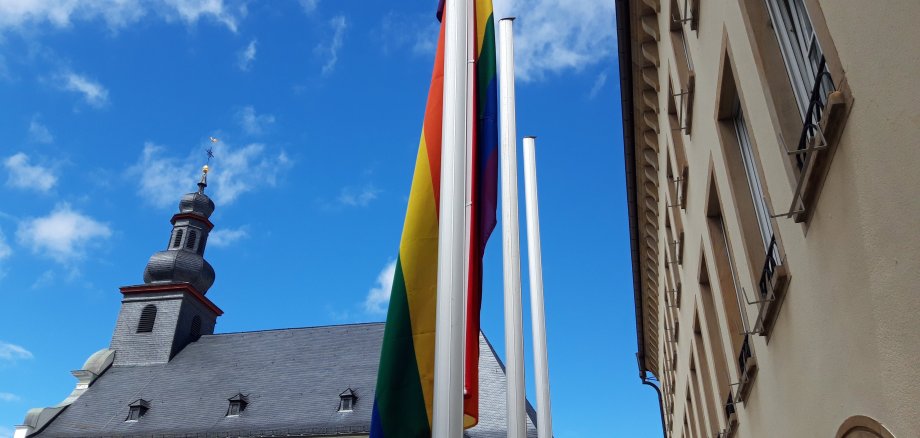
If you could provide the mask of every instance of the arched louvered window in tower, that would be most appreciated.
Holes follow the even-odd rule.
[[[137,329],[137,333],[148,333],[153,331],[155,321],[157,312],[157,307],[151,304],[144,307],[141,313],[138,324]]]
[[[184,230],[180,229],[175,232],[175,236],[173,241],[172,248],[179,248],[182,240],[183,235],[183,231]]]
[[[192,318],[190,333],[190,339],[192,342],[196,341],[200,338],[201,334],[201,324],[202,324],[200,316],[197,315]]]
[[[193,230],[189,230],[189,232],[185,247],[185,248],[190,250],[194,249],[195,242],[197,238],[197,233],[196,231],[192,229]]]

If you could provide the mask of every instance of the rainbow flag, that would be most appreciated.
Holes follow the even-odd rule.
[[[381,354],[371,425],[371,438],[431,437],[436,314],[438,242],[438,214],[440,187],[445,27],[442,23],[426,108],[424,122],[391,294]],[[464,406],[466,428],[475,425],[478,418],[478,351],[479,311],[481,300],[481,259],[485,244],[495,225],[495,210],[497,198],[497,95],[494,35],[491,0],[476,0],[476,51],[478,60],[473,110],[478,118],[475,128],[473,191],[473,216],[471,238],[470,294],[467,338],[467,368],[466,396]]]
[[[474,109],[477,122],[474,126],[474,133],[472,193],[472,221],[471,228],[468,312],[467,316],[464,421],[465,427],[473,427],[478,421],[479,374],[478,370],[479,352],[480,315],[482,292],[482,260],[487,242],[496,224],[498,165],[498,91],[494,20],[491,0],[475,0],[475,50]]]

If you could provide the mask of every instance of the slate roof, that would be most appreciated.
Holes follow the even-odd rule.
[[[42,430],[34,432],[30,437],[253,436],[321,436],[368,433],[384,324],[373,323],[208,335],[188,345],[168,363],[142,366],[112,366],[78,399]],[[470,438],[505,437],[505,370],[485,337],[480,336],[480,424],[466,432]],[[139,399],[149,400],[150,408],[138,422],[126,422],[129,403]],[[239,417],[227,417],[228,399],[238,394],[247,395],[248,405]],[[358,397],[352,412],[338,412],[339,395],[350,387]],[[528,404],[528,437],[536,436],[533,411]]]

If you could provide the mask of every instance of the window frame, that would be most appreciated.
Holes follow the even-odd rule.
[[[765,0],[787,73],[800,114],[801,120],[805,119],[818,69],[818,63],[824,55],[813,21],[804,0]]]

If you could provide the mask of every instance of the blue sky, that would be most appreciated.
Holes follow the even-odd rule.
[[[30,407],[53,406],[69,394],[76,381],[70,374],[92,353],[108,345],[120,303],[119,286],[139,284],[148,256],[165,247],[179,195],[194,189],[210,135],[218,138],[208,192],[217,204],[207,256],[218,276],[208,296],[227,313],[218,320],[218,333],[383,320],[392,266],[397,251],[417,148],[436,38],[435,1],[387,2],[312,0],[258,3],[182,0],[158,2],[88,0],[83,2],[20,0],[0,4],[0,364],[0,438],[8,437]],[[496,16],[516,15],[518,135],[537,135],[547,325],[555,432],[559,436],[660,436],[657,401],[652,390],[640,384],[634,356],[636,345],[625,195],[612,0],[495,0]],[[500,225],[488,246],[485,263],[483,329],[503,356]],[[533,399],[529,314],[525,314],[529,398]],[[523,267],[525,309],[529,309],[526,262]]]

